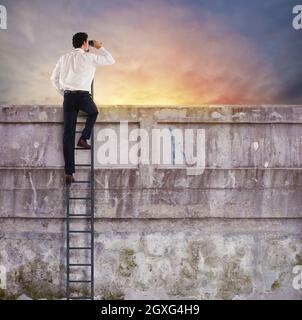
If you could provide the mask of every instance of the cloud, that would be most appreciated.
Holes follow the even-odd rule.
[[[159,104],[164,103],[182,104],[223,103],[254,103],[260,100],[266,103],[272,101],[279,88],[280,84],[274,75],[274,71],[257,49],[249,40],[220,23],[214,14],[205,10],[199,20],[194,19],[191,11],[185,7],[172,7],[159,2],[155,6],[153,2],[148,5],[141,3],[133,7],[111,12],[107,14],[104,21],[106,25],[113,21],[115,26],[112,30],[112,35],[116,46],[115,51],[118,55],[117,64],[114,68],[114,73],[106,74],[106,80],[119,83],[126,81],[127,87],[121,89],[116,103],[128,102],[133,103]]]
[[[1,41],[6,47],[0,53],[0,103],[9,103],[62,104],[62,99],[52,87],[49,78],[59,56],[71,50],[71,35],[81,30],[86,31],[93,37],[102,40],[106,48],[113,54],[117,62],[114,66],[98,68],[95,81],[96,100],[98,104],[186,104],[195,105],[217,103],[237,104],[248,103],[275,103],[279,99],[283,87],[272,63],[268,61],[267,57],[251,39],[240,33],[240,29],[229,27],[220,17],[210,10],[203,8],[197,12],[187,5],[170,1],[118,1],[108,2],[88,0],[84,2],[59,0],[54,2],[30,1],[19,1],[23,5],[10,6],[13,25],[7,32],[0,34]]]

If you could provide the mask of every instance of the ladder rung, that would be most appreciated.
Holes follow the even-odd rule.
[[[82,133],[83,130],[76,130],[75,133]]]
[[[73,267],[76,266],[90,266],[93,264],[70,264],[68,265]]]
[[[82,166],[89,167],[92,165],[90,164],[75,164],[75,166]]]
[[[93,232],[89,230],[69,230],[69,233],[77,233],[81,234],[80,233],[86,234],[90,234]]]
[[[92,216],[93,215],[83,214],[70,214],[69,217],[84,217],[91,218]]]
[[[80,181],[74,181],[73,184],[76,183],[86,183],[90,184],[92,182],[88,181],[82,181],[78,180]]]
[[[69,280],[70,283],[89,283],[92,281],[90,280]]]
[[[91,247],[69,247],[70,250],[83,249],[88,249],[86,250],[91,249],[93,248]]]
[[[91,150],[91,149],[80,147],[76,147],[73,149],[78,150]]]
[[[91,197],[69,197],[70,200],[91,200]]]
[[[90,300],[93,298],[89,297],[86,297],[82,296],[84,297],[79,296],[77,297],[70,297],[67,299],[76,300],[82,300],[87,299],[85,300],[90,299]]]

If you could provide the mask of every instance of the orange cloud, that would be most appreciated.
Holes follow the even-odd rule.
[[[188,8],[175,7],[169,6],[160,1],[153,2],[148,5],[144,3],[136,3],[132,8],[124,8],[107,12],[102,22],[106,27],[108,38],[103,39],[104,46],[109,43],[108,48],[116,58],[117,64],[107,69],[102,68],[97,71],[96,84],[96,99],[99,104],[185,104],[196,105],[214,103],[225,103],[229,104],[244,103],[270,103],[276,95],[280,87],[278,80],[270,66],[248,39],[220,24],[218,18],[207,12],[203,13],[204,20],[196,21]]]
[[[1,82],[0,95],[5,103],[25,104],[29,103],[48,104],[62,104],[62,99],[51,85],[49,78],[59,56],[71,50],[71,37],[74,32],[85,31],[92,37],[102,40],[105,48],[111,52],[116,61],[116,65],[97,68],[95,80],[95,95],[97,104],[184,105],[217,104],[272,103],[276,101],[281,85],[266,57],[263,57],[251,41],[235,30],[229,29],[213,14],[207,11],[193,12],[189,6],[168,5],[167,1],[154,0],[146,2],[134,1],[118,6],[112,2],[106,6],[94,1],[84,2],[87,9],[95,8],[93,14],[85,15],[82,10],[83,2],[73,0],[66,9],[64,1],[58,1],[54,4],[37,1],[30,7],[26,0],[21,2],[11,10],[10,27],[6,32],[1,34],[1,41],[6,44],[0,54]],[[25,28],[20,28],[19,20]]]

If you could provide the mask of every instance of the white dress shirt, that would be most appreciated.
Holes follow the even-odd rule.
[[[115,61],[111,54],[103,47],[99,48],[100,56],[93,53],[86,52],[81,48],[77,48],[71,52],[61,56],[56,65],[53,71],[50,79],[52,83],[58,92],[62,95],[64,95],[64,90],[82,90],[91,92],[91,84],[95,74],[95,70],[97,66],[102,66],[111,65],[115,63]]]

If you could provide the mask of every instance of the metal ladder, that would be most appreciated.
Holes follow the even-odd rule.
[[[90,164],[75,164],[75,167],[90,167],[90,179],[76,181],[69,185],[66,185],[66,237],[67,241],[66,246],[66,296],[67,300],[94,300],[94,131],[92,128],[90,141],[91,149],[86,149],[75,146],[75,150],[82,150],[82,152],[90,152]],[[70,205],[71,201],[77,201],[82,200],[90,201],[90,210],[89,214],[78,214],[70,212]],[[90,185],[90,197],[75,197],[71,196],[71,186],[74,184],[85,184]],[[89,259],[85,256],[86,260],[79,263],[71,261],[71,253],[76,256],[76,253],[88,252]],[[87,272],[90,268],[90,277],[83,279],[74,278],[76,269],[85,267],[85,270],[82,269],[82,273],[87,274]],[[72,239],[72,235],[84,236],[83,242],[89,243],[88,245],[82,246],[71,244],[76,239]],[[77,229],[71,227],[72,223],[76,221],[81,222],[85,221],[85,225],[89,228],[86,230],[81,228]],[[85,291],[85,295],[73,295],[72,291],[82,292]],[[85,290],[81,289],[77,287],[78,284],[85,284]],[[93,97],[93,81],[92,84],[91,89],[92,99]],[[81,133],[82,130],[76,129],[76,133]],[[90,239],[85,239],[86,235],[89,235]],[[79,116],[88,117],[84,114]],[[86,289],[88,285],[89,290]],[[79,238],[77,238],[78,243]]]

